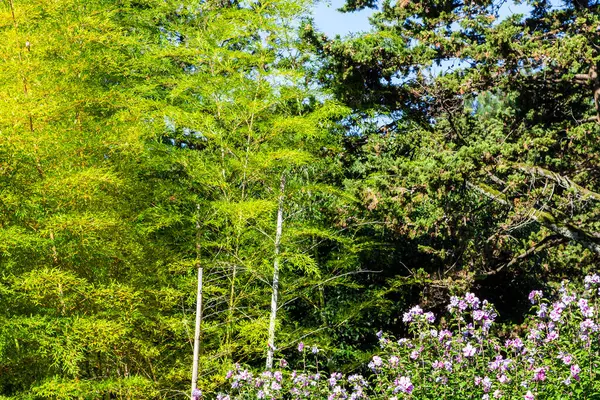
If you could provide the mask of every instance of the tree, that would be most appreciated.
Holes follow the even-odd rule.
[[[213,376],[234,361],[262,363],[266,348],[276,214],[281,174],[289,174],[285,205],[299,211],[308,179],[298,176],[316,167],[324,145],[337,145],[329,129],[347,110],[324,97],[303,79],[304,57],[296,51],[299,43],[293,29],[297,18],[307,7],[301,2],[237,3],[78,1],[3,3],[0,36],[2,55],[2,115],[0,119],[1,210],[2,326],[0,333],[0,394],[12,397],[27,394],[39,398],[160,398],[187,393],[193,337],[190,314],[195,303],[197,263],[201,257],[205,272],[204,326],[199,369],[203,389],[220,384]],[[313,239],[329,233],[316,224],[302,231],[290,221],[290,231],[281,237],[282,305],[278,314],[282,344],[296,328],[284,304],[295,296],[292,283],[299,280],[314,282],[320,271],[309,250]],[[312,185],[313,194],[330,189],[324,185]]]
[[[526,292],[535,281],[543,283],[592,267],[599,255],[598,195],[600,191],[597,160],[598,108],[599,19],[597,2],[567,2],[557,9],[549,2],[528,2],[530,13],[502,18],[502,1],[464,2],[434,0],[423,2],[347,2],[346,11],[379,5],[381,10],[372,17],[373,31],[352,37],[329,39],[306,24],[305,38],[325,65],[315,73],[336,96],[354,109],[354,118],[346,120],[347,130],[359,133],[349,137],[346,153],[348,188],[363,198],[363,208],[357,211],[367,220],[383,222],[379,230],[387,236],[382,240],[390,249],[382,257],[394,285],[401,284],[421,266],[429,277],[416,279],[422,289],[426,283],[425,299],[440,304],[432,287],[450,288],[474,284],[500,304],[507,304],[500,314],[509,318],[520,308],[512,302],[515,292]],[[400,259],[412,272],[397,267]]]

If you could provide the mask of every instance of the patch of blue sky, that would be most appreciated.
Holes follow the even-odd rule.
[[[345,36],[354,33],[367,32],[371,30],[369,22],[369,17],[373,15],[374,10],[370,9],[365,9],[360,11],[349,13],[343,13],[338,10],[345,4],[345,0],[332,0],[328,1],[321,1],[316,4],[313,12],[313,16],[316,28],[331,37],[340,36]]]
[[[327,0],[316,3],[313,12],[313,16],[316,28],[331,37],[340,36],[345,36],[355,33],[367,32],[371,30],[369,19],[376,10],[370,9],[365,9],[355,12],[349,13],[345,13],[338,11],[345,4],[345,0]],[[501,4],[498,12],[500,21],[511,15],[517,14],[528,15],[533,8],[527,3],[522,3],[518,4],[511,0],[507,0]],[[564,7],[564,1],[560,0],[551,0],[552,9],[559,9]]]

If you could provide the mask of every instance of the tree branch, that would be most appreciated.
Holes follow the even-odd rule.
[[[517,164],[516,167],[520,170],[532,174],[538,175],[552,180],[557,183],[561,186],[566,189],[571,189],[577,192],[584,197],[591,198],[597,201],[600,201],[600,194],[592,191],[584,187],[577,184],[567,177],[546,169],[536,166],[531,166],[523,164]]]
[[[594,236],[596,233],[589,233],[581,229],[570,224],[557,221],[555,217],[548,212],[533,209],[529,216],[541,225],[552,231],[556,234],[568,240],[576,241],[594,253],[600,256],[600,240]],[[509,202],[501,198],[501,193],[483,184],[475,184],[467,182],[468,187],[478,192],[484,196],[491,199],[500,204],[512,207]]]
[[[526,258],[530,256],[531,254],[536,253],[548,247],[552,247],[558,244],[565,242],[566,239],[557,235],[549,235],[544,238],[539,242],[535,244],[525,252],[513,258],[507,263],[502,265],[498,268],[484,273],[477,274],[474,278],[477,280],[484,279],[488,277],[496,274],[500,272],[504,269],[509,268]]]

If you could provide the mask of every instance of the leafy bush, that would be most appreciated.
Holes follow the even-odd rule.
[[[263,372],[257,375],[239,366],[226,376],[231,386],[228,393],[216,396],[219,400],[242,399],[399,399],[412,397],[418,399],[559,399],[563,398],[584,399],[600,399],[600,380],[596,379],[599,365],[599,324],[598,305],[600,294],[600,275],[590,275],[585,278],[583,289],[577,290],[576,286],[566,281],[555,291],[552,301],[540,291],[534,291],[528,296],[532,304],[531,314],[523,327],[514,327],[512,334],[502,338],[494,323],[497,314],[492,304],[470,293],[461,297],[451,296],[447,309],[447,316],[436,323],[436,316],[416,306],[404,314],[403,320],[408,326],[412,337],[397,340],[382,333],[378,333],[381,350],[368,364],[371,374],[367,377],[319,371],[318,349],[312,348],[316,364],[307,367],[307,357],[312,358],[301,342],[297,348],[304,360],[301,371],[290,371],[285,360],[280,361],[281,370]]]

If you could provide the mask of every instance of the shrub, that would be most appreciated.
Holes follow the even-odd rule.
[[[404,398],[427,399],[589,399],[600,398],[600,383],[597,379],[597,371],[600,363],[598,301],[600,294],[600,276],[590,275],[584,279],[584,288],[579,290],[573,285],[565,281],[549,300],[540,290],[531,292],[532,311],[520,335],[514,330],[510,337],[502,339],[495,329],[494,321],[497,316],[494,306],[471,293],[458,297],[450,297],[445,320],[436,323],[436,316],[416,306],[404,314],[403,320],[409,327],[410,337],[397,340],[386,334],[378,333],[381,349],[368,364],[371,374],[367,377],[319,371],[317,358],[313,368],[306,368],[307,350],[301,342],[297,348],[304,355],[303,369],[290,371],[285,360],[281,360],[281,369],[255,374],[239,366],[228,373],[227,378],[231,386],[229,393],[216,396],[219,400],[240,399],[400,399]],[[317,349],[313,348],[316,357]]]

